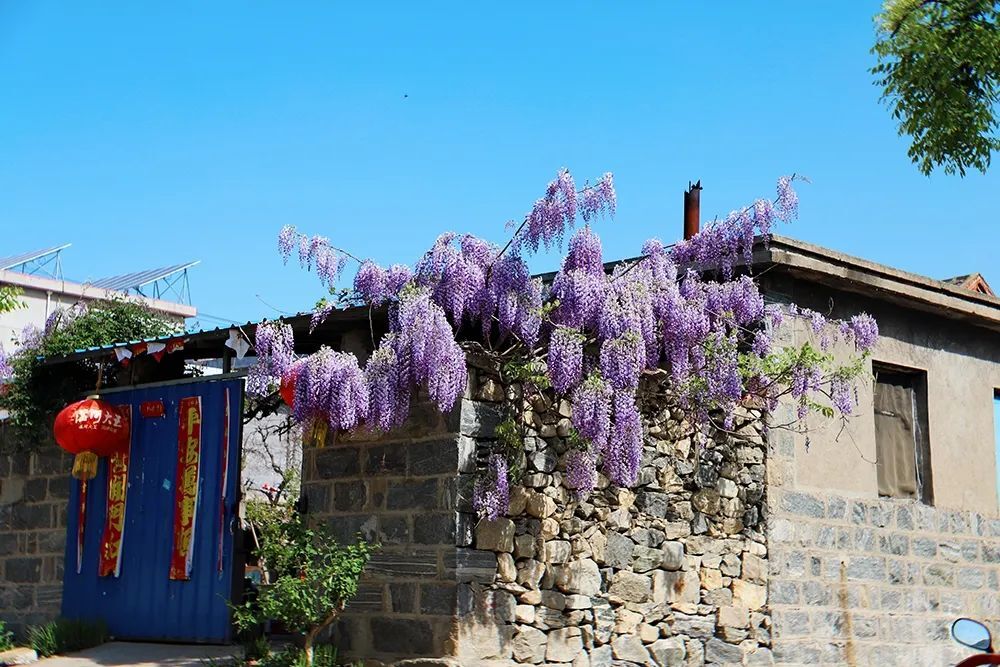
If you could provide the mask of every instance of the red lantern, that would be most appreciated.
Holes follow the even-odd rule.
[[[284,403],[290,408],[294,408],[294,400],[297,377],[300,369],[297,364],[291,367],[284,375],[281,380],[279,389],[279,393]]]
[[[79,479],[86,480],[96,476],[97,457],[107,456],[127,448],[129,443],[129,419],[116,406],[99,399],[94,395],[84,400],[68,405],[56,417],[53,430],[56,442],[65,450],[76,455],[72,474]]]

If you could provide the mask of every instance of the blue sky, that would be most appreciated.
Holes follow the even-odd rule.
[[[1000,174],[924,177],[914,168],[868,73],[875,2],[553,3],[112,2],[108,3],[0,2],[0,256],[71,241],[63,262],[67,277],[82,280],[195,259],[202,261],[191,273],[192,294],[207,326],[308,308],[322,292],[314,277],[281,262],[275,250],[276,231],[288,222],[380,262],[413,261],[442,230],[469,231],[502,243],[505,221],[523,215],[559,167],[568,166],[579,181],[615,172],[620,208],[616,220],[598,224],[608,258],[630,255],[651,235],[672,241],[681,231],[682,192],[689,180],[703,180],[703,215],[723,214],[773,190],[776,177],[795,171],[813,180],[800,188],[801,218],[781,233],[938,278],[978,270],[1000,285]],[[535,258],[536,270],[555,269],[555,257]]]

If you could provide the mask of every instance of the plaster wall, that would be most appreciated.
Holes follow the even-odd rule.
[[[790,300],[826,313],[832,310],[831,317],[846,317],[865,310],[878,320],[881,337],[865,367],[865,375],[858,383],[858,406],[846,423],[809,417],[809,433],[795,436],[795,485],[799,490],[833,492],[854,498],[878,498],[877,489],[872,380],[872,362],[926,372],[928,424],[934,503],[937,507],[974,511],[987,516],[998,516],[995,434],[993,420],[993,392],[1000,387],[1000,334],[965,322],[913,312],[884,301],[851,294],[835,292],[804,282],[772,282],[767,289],[772,300]],[[790,318],[781,327],[778,338],[783,343],[800,344],[817,338],[804,318]],[[838,357],[845,360],[854,352],[853,347],[841,343],[832,348]]]

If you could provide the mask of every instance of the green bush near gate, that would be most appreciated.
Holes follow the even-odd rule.
[[[355,544],[340,546],[325,524],[311,525],[307,518],[289,506],[285,511],[264,513],[257,525],[260,532],[258,553],[262,566],[268,574],[268,581],[261,586],[256,599],[233,608],[233,618],[238,631],[249,632],[268,619],[278,621],[291,631],[303,635],[303,646],[298,664],[311,667],[317,664],[318,655],[313,646],[317,635],[337,619],[347,604],[357,593],[359,579],[376,545],[370,545],[359,537]]]
[[[45,657],[77,651],[99,645],[108,640],[108,633],[106,625],[100,621],[92,621],[73,619],[58,619],[43,625],[33,626],[28,629],[28,637],[29,645],[37,652],[40,657]]]

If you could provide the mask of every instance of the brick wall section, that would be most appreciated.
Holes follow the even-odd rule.
[[[334,634],[342,654],[388,661],[398,658],[447,656],[454,653],[453,624],[456,611],[458,581],[472,581],[495,571],[496,556],[460,547],[459,531],[468,534],[472,528],[460,525],[457,509],[468,509],[467,491],[460,486],[471,478],[460,473],[473,470],[471,442],[459,435],[462,422],[477,405],[467,402],[452,415],[443,417],[430,405],[415,405],[405,426],[377,440],[358,434],[321,448],[306,447],[303,462],[303,492],[308,500],[308,513],[317,520],[327,521],[341,540],[352,541],[357,533],[382,545],[368,566],[356,598],[351,602]]]
[[[771,515],[768,544],[771,569],[769,595],[773,621],[774,656],[778,665],[950,665],[971,654],[949,639],[949,626],[956,617],[968,616],[991,623],[996,629],[1000,616],[1000,520],[973,513],[934,508],[915,501],[883,499],[851,499],[831,493],[796,490],[793,476],[795,447],[789,433],[771,432],[769,503]]]
[[[0,456],[0,616],[15,633],[23,636],[26,626],[51,620],[59,616],[62,600],[62,580],[66,532],[67,503],[72,487],[70,473],[73,459],[52,443],[46,443],[35,453]]]

